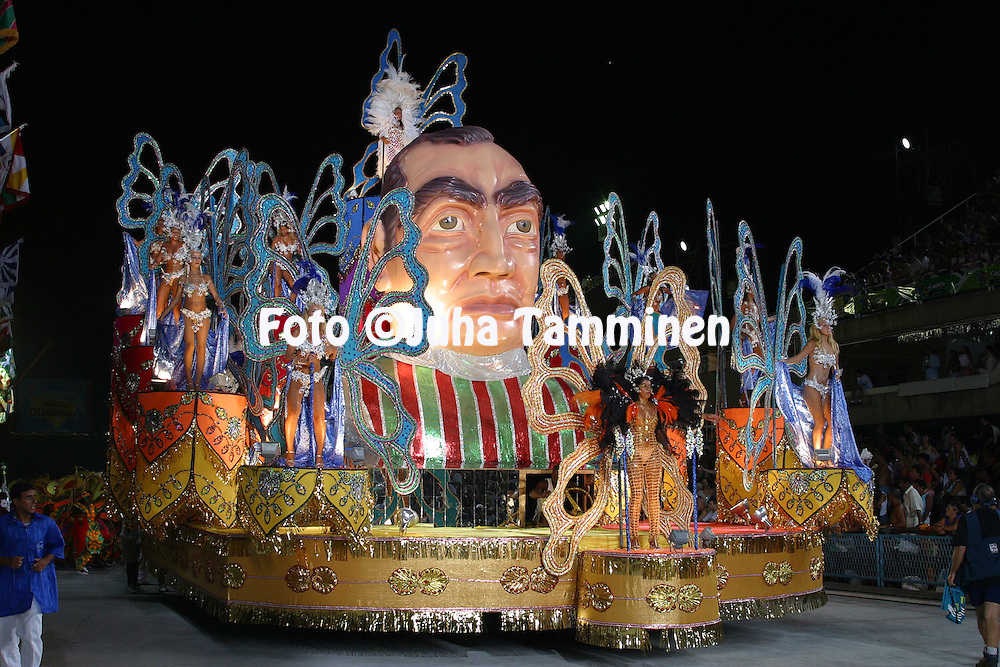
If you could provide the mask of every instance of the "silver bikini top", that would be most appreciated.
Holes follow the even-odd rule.
[[[828,368],[835,366],[837,356],[836,354],[823,352],[819,347],[816,347],[812,355],[813,361],[822,366]]]
[[[193,295],[206,296],[210,290],[207,282],[205,283],[184,283],[183,290],[184,295],[189,297]]]

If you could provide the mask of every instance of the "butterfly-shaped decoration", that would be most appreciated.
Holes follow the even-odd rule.
[[[630,369],[645,371],[652,365],[658,348],[657,344],[609,344],[606,338],[577,345],[583,372],[567,367],[550,367],[545,360],[555,329],[561,326],[563,335],[571,335],[570,324],[563,320],[556,297],[557,284],[564,280],[576,300],[579,318],[591,318],[592,314],[578,278],[564,261],[548,260],[540,267],[543,290],[535,305],[542,310],[540,331],[528,352],[532,371],[525,385],[531,427],[539,433],[549,434],[569,429],[586,431],[594,426],[585,423],[584,413],[574,409],[559,413],[547,412],[540,398],[542,385],[551,378],[559,378],[571,386],[577,394],[591,390],[591,377],[599,364],[624,360]],[[551,574],[568,573],[581,538],[602,519],[612,494],[616,465],[611,452],[601,451],[599,434],[592,432],[562,463],[556,488],[543,507],[552,533],[543,552],[543,564]],[[603,269],[606,294],[617,302],[616,316],[631,316],[638,267],[629,263],[625,221],[620,199],[613,193],[609,198],[608,233],[604,243],[606,257]],[[576,517],[566,513],[562,500],[568,482],[578,470],[596,463],[597,493],[591,508]],[[682,293],[687,280],[678,267],[666,267],[650,276],[650,289],[640,301],[643,309],[652,308],[659,293],[665,285],[675,293]],[[690,492],[685,489],[674,509],[661,515],[661,530],[665,535],[672,528],[686,528],[693,510],[693,500]],[[680,347],[684,363],[683,372],[703,402],[706,391],[698,376],[700,356],[696,348],[681,342]],[[675,463],[665,460],[662,465],[672,476],[678,491],[684,487]],[[686,300],[679,300],[677,317],[681,321],[691,316],[692,310]],[[569,550],[565,549],[563,537],[569,533]],[[655,247],[655,240],[646,249]]]
[[[321,163],[301,214],[296,213],[288,199],[274,191],[252,195],[247,201],[251,232],[247,240],[248,254],[253,259],[246,274],[245,306],[241,311],[238,324],[243,337],[246,363],[240,371],[242,383],[249,393],[257,393],[250,403],[272,411],[277,409],[278,392],[272,390],[279,375],[277,359],[285,353],[286,344],[278,339],[263,341],[258,339],[259,319],[263,308],[280,308],[290,315],[300,311],[288,294],[274,290],[276,267],[295,275],[299,268],[271,247],[270,240],[277,220],[288,226],[297,239],[311,273],[329,287],[330,276],[318,260],[323,257],[339,258],[344,255],[346,244],[342,168],[342,158],[334,153]],[[330,315],[337,311],[347,319],[349,336],[339,351],[338,360],[351,400],[355,404],[361,400],[361,382],[365,379],[398,404],[398,389],[374,361],[387,354],[418,354],[427,350],[426,336],[417,344],[409,344],[405,338],[392,345],[378,346],[371,342],[364,325],[369,311],[406,303],[422,313],[424,322],[431,309],[422,296],[427,282],[426,269],[415,260],[415,251],[421,236],[412,218],[413,200],[410,191],[399,189],[383,197],[372,219],[377,220],[390,208],[394,208],[400,219],[398,244],[383,255],[373,267],[355,271],[345,302],[331,305]],[[360,435],[389,466],[409,469],[405,478],[390,477],[402,494],[416,489],[418,479],[409,449],[416,423],[402,408],[396,430],[379,436],[363,419],[356,423]],[[383,268],[391,261],[400,261],[413,283],[406,292],[377,293],[373,287]],[[374,224],[366,227],[358,256],[367,257],[379,226]],[[266,375],[271,378],[272,392],[269,397],[260,396],[258,388]],[[250,192],[254,191],[259,181],[250,178]],[[257,166],[252,175],[270,172]],[[331,298],[336,302],[337,292],[331,289]]]
[[[278,188],[272,167],[251,160],[246,151],[224,150],[215,157],[196,188],[187,195],[180,170],[163,160],[161,149],[149,134],[137,134],[117,207],[120,223],[126,230],[143,230],[138,262],[144,275],[149,275],[148,250],[154,239],[156,223],[176,204],[180,192],[196,201],[206,215],[206,257],[210,257],[211,275],[236,326],[233,331],[242,349],[230,362],[261,432],[280,406],[278,358],[287,351],[282,340],[259,341],[259,317],[264,307],[277,307],[289,314],[300,314],[287,292],[275,289],[275,271],[280,268],[295,276],[298,267],[270,246],[276,220],[286,222],[313,274],[330,288],[330,276],[317,259],[324,257],[339,258],[345,250],[343,159],[333,153],[321,163],[300,215]],[[373,361],[388,353],[418,354],[426,350],[426,334],[413,346],[404,340],[389,346],[375,346],[368,338],[363,324],[369,310],[404,302],[422,313],[425,322],[430,309],[423,297],[428,273],[414,258],[420,234],[412,219],[412,193],[402,188],[385,196],[375,213],[376,218],[391,207],[398,211],[400,242],[371,269],[355,272],[349,295],[338,311],[346,317],[351,334],[338,355],[353,400],[360,400],[359,382],[368,380],[398,405],[397,389]],[[358,422],[359,435],[390,465],[411,468],[405,479],[392,479],[402,494],[415,490],[418,480],[408,449],[415,427],[411,416],[401,407],[399,423],[394,432],[379,436],[366,424]],[[407,292],[375,293],[374,284],[383,267],[391,261],[400,261],[413,283]],[[362,256],[367,256],[377,225],[370,225],[362,241]],[[269,396],[262,395],[261,386],[269,384]]]
[[[446,58],[437,69],[424,90],[420,93],[418,109],[414,121],[419,132],[425,131],[433,125],[441,123],[457,127],[461,126],[466,107],[462,95],[467,85],[465,74],[467,58],[463,53],[453,53]],[[400,34],[393,28],[388,34],[386,46],[379,58],[379,69],[372,78],[370,92],[362,107],[361,124],[365,127],[381,81],[389,75],[403,71],[403,54]],[[379,181],[379,175],[366,171],[373,168],[373,163],[378,152],[380,139],[376,138],[366,149],[363,155],[353,168],[354,182],[350,189],[351,197],[363,197]]]
[[[709,261],[709,266],[712,307],[713,312],[721,316],[724,311],[725,307],[722,291],[723,279],[718,226],[713,205],[710,199],[706,199],[707,226],[706,230]],[[725,348],[720,344],[717,349],[718,358],[717,369],[717,395],[716,404],[717,408],[726,408],[725,361]]]
[[[775,417],[773,394],[776,363],[795,342],[805,343],[805,307],[800,284],[802,277],[801,263],[802,241],[798,238],[794,239],[789,248],[782,268],[774,321],[771,327],[754,237],[746,221],[740,221],[736,263],[738,284],[733,303],[737,315],[734,336],[734,366],[739,373],[752,373],[756,378],[748,402],[750,414],[741,436],[746,456],[743,467],[744,485],[749,491],[753,486],[756,466],[764,450],[767,438],[773,437],[772,421]],[[791,368],[799,377],[805,373],[806,360]],[[755,414],[764,415],[755,421]],[[767,409],[755,412],[758,407]]]

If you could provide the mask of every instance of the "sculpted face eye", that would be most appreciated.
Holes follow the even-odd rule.
[[[534,225],[532,221],[527,219],[522,219],[515,222],[509,226],[507,231],[510,233],[527,234],[533,230]]]
[[[432,231],[461,231],[464,229],[464,225],[462,221],[458,216],[452,215],[449,215],[439,218],[432,227]]]

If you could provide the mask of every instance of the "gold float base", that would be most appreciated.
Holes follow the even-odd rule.
[[[395,527],[375,526],[360,551],[344,537],[331,535],[321,526],[284,529],[279,540],[260,544],[241,530],[182,525],[150,544],[147,552],[151,565],[166,572],[179,591],[215,618],[227,622],[371,632],[482,633],[499,619],[499,629],[510,632],[575,629],[580,642],[607,647],[669,650],[717,644],[723,638],[720,621],[772,618],[820,607],[828,600],[822,588],[822,535],[813,531],[756,531],[743,527],[712,526],[718,537],[713,550],[622,552],[613,548],[618,532],[599,528],[588,534],[572,574],[555,579],[541,569],[541,549],[548,536],[547,529],[434,528],[420,523],[401,536]],[[700,600],[699,610],[688,612],[679,604]],[[597,609],[603,595],[613,602],[605,612]],[[582,606],[581,590],[587,590],[591,607]]]

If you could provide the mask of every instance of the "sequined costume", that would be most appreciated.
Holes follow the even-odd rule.
[[[801,462],[808,467],[815,467],[812,434],[814,421],[802,394],[802,390],[792,382],[787,363],[776,362],[774,392],[777,405],[785,420],[785,432]],[[831,427],[833,432],[831,459],[835,467],[853,469],[863,481],[868,482],[874,477],[872,471],[861,459],[854,436],[847,409],[847,405],[841,381],[832,373],[827,388],[828,393],[824,399],[831,402]]]
[[[208,308],[202,311],[194,311],[182,307],[181,311],[187,321],[191,321],[192,331],[195,333],[199,332],[202,327],[205,326],[205,321],[211,317],[211,312]]]
[[[661,516],[663,509],[661,491],[663,487],[663,471],[667,472],[675,489],[684,489],[686,485],[676,455],[660,444],[657,433],[661,426],[677,418],[677,407],[661,393],[658,398],[644,406],[637,402],[629,407],[629,428],[632,436],[633,448],[626,465],[630,498],[628,512],[632,548],[638,548],[638,527],[644,503],[649,521],[649,548],[658,548],[658,538],[662,531]],[[693,513],[693,500],[691,494],[678,494],[677,503],[670,513],[671,524],[680,524]]]

